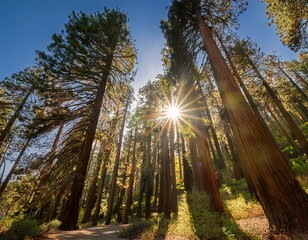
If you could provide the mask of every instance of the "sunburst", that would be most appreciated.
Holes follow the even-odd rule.
[[[176,107],[178,106],[173,105],[169,105],[168,107],[167,105],[166,112],[166,117],[170,119],[175,121],[176,120],[180,117],[181,111],[180,113],[180,108]]]

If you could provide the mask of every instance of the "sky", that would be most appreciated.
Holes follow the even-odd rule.
[[[136,90],[143,86],[149,80],[154,80],[157,75],[163,72],[161,61],[161,51],[164,46],[165,41],[159,27],[161,19],[165,19],[167,15],[167,11],[166,6],[170,5],[170,0],[0,0],[0,81],[14,73],[22,70],[26,67],[34,65],[36,55],[34,50],[45,50],[47,45],[51,43],[51,37],[53,33],[60,33],[68,19],[72,11],[90,13],[103,10],[105,5],[109,8],[118,8],[128,13],[129,21],[129,25],[132,35],[135,40],[135,45],[138,51],[138,71],[133,85]],[[265,53],[275,53],[280,56],[285,60],[297,59],[297,54],[282,45],[275,31],[275,26],[268,26],[268,20],[265,13],[265,5],[259,0],[249,0],[248,10],[241,15],[239,33],[241,37],[249,37],[258,44]]]

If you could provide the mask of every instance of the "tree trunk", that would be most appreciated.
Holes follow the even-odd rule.
[[[113,171],[109,196],[107,209],[105,225],[109,225],[111,220],[112,215],[113,203],[115,192],[116,184],[118,173],[119,163],[120,159],[121,149],[124,131],[125,126],[126,118],[127,113],[130,99],[130,92],[128,95],[127,101],[124,112],[120,133],[117,151],[116,155],[115,160]]]
[[[159,186],[158,209],[158,213],[162,213],[163,212],[164,196],[164,188],[165,184],[164,180],[165,166],[164,162],[165,162],[164,158],[165,156],[164,151],[166,151],[166,146],[162,145],[166,143],[164,139],[163,140],[164,136],[162,133],[161,140],[161,151],[159,156],[160,162],[159,182]],[[161,131],[163,131],[162,129]]]
[[[233,177],[237,180],[239,180],[243,178],[243,174],[239,161],[238,157],[238,153],[236,147],[234,143],[234,139],[232,133],[228,124],[225,120],[223,124],[224,131],[226,135],[227,140],[230,151],[231,161],[232,161],[233,173]]]
[[[246,98],[250,105],[250,106],[256,115],[259,120],[264,126],[266,129],[267,127],[267,126],[258,108],[249,92],[244,83],[235,66],[233,63],[233,62],[229,53],[225,47],[221,39],[217,33],[216,35],[220,43],[222,48],[225,53],[231,68],[236,79]]]
[[[267,109],[271,115],[273,119],[278,126],[280,130],[284,135],[291,146],[292,145],[296,150],[297,148],[296,144],[293,140],[289,135],[289,134],[285,128],[280,122],[280,121],[276,115],[270,108],[271,107],[267,107]]]
[[[60,201],[62,196],[63,191],[64,193],[63,189],[60,189],[56,191],[53,203],[52,202],[52,206],[49,211],[49,212],[46,217],[45,220],[45,222],[48,222],[54,219],[55,219],[57,211],[57,209],[59,206]]]
[[[117,125],[118,119],[118,109],[117,111],[114,118],[112,119],[109,130],[108,131],[108,136],[105,148],[105,153],[104,157],[102,152],[103,160],[103,164],[101,168],[100,177],[97,184],[98,186],[96,201],[95,206],[95,210],[93,214],[92,226],[96,226],[98,223],[101,206],[102,197],[104,186],[107,170],[107,169],[109,162],[109,157],[112,150],[112,147],[114,139],[115,130]]]
[[[81,223],[84,223],[90,220],[91,216],[91,213],[95,205],[97,193],[97,183],[101,167],[103,158],[103,153],[105,144],[102,143],[100,147],[99,152],[97,158],[96,168],[94,173],[92,174],[94,175],[92,181],[88,190],[87,198],[86,200],[84,213]]]
[[[189,107],[193,109],[191,112],[192,118],[189,120],[191,125],[192,130],[194,134],[191,138],[191,140],[195,141],[197,148],[196,155],[192,162],[193,168],[195,172],[198,171],[197,176],[195,175],[200,183],[200,190],[205,189],[210,195],[215,211],[222,213],[224,212],[223,202],[220,196],[218,182],[218,177],[210,154],[208,142],[206,138],[206,131],[203,124],[202,120],[201,107],[198,103],[196,98],[197,94],[193,82],[192,76],[186,76],[183,81],[185,84],[183,88],[184,92],[190,92],[189,100],[187,100],[191,103]]]
[[[182,155],[183,164],[184,176],[184,187],[186,191],[191,192],[192,190],[192,178],[193,176],[191,167],[188,160],[187,160],[186,156],[186,152],[185,141],[183,136],[181,133],[181,137]]]
[[[131,152],[132,131],[133,130],[130,130],[129,138],[128,141],[127,146],[128,144],[128,149],[127,153],[126,162],[124,165],[124,169],[122,178],[122,182],[120,187],[120,191],[114,211],[115,212],[117,213],[117,222],[122,222],[121,210],[123,199],[125,192],[125,184],[127,177],[127,172],[129,164]]]
[[[304,87],[305,85],[304,89],[307,89],[308,87],[308,83],[297,71],[293,70],[293,72],[297,78],[298,79],[300,80],[303,85]]]
[[[163,191],[163,198],[162,200],[163,204],[162,206],[165,218],[170,218],[171,210],[171,189],[170,168],[170,159],[169,150],[168,137],[167,130],[166,126],[161,130],[163,131],[162,136],[162,153],[163,169],[164,171],[161,177],[163,178],[163,184],[161,184],[162,188],[161,187],[160,191]]]
[[[170,175],[171,173],[171,208],[173,213],[178,214],[177,192],[176,185],[175,165],[175,152],[174,141],[175,129],[174,131],[175,126],[174,125],[176,124],[175,120],[171,119],[169,124],[171,125],[170,128],[169,135],[170,133],[170,164],[171,170]]]
[[[279,70],[284,74],[291,83],[302,96],[305,101],[308,101],[307,95],[305,93],[294,81],[282,68],[278,65]]]
[[[131,209],[132,200],[133,192],[134,180],[136,164],[136,154],[137,136],[137,132],[138,128],[137,127],[137,122],[135,126],[134,136],[134,140],[132,154],[132,161],[130,170],[129,183],[127,191],[126,204],[126,205],[123,218],[123,224],[127,224],[128,223],[128,219],[130,215]]]
[[[277,230],[287,230],[294,231],[299,230],[306,231],[308,226],[308,198],[298,182],[294,177],[287,163],[283,154],[276,144],[272,142],[268,132],[260,122],[246,101],[212,37],[210,29],[203,20],[201,14],[197,11],[197,18],[202,38],[217,85],[237,144],[241,163],[245,176],[250,179],[255,189],[262,206],[271,226],[275,226]]]
[[[101,81],[99,87],[96,97],[93,104],[93,108],[86,133],[82,149],[79,158],[77,162],[77,169],[76,169],[69,197],[68,202],[64,210],[64,214],[63,216],[62,223],[59,228],[61,230],[73,230],[78,229],[78,221],[80,206],[80,201],[85,180],[86,172],[88,164],[92,146],[98,121],[101,108],[110,71],[113,58],[113,53],[107,57],[106,62],[106,67]]]
[[[212,118],[206,99],[206,97],[203,92],[202,89],[201,84],[199,79],[196,80],[197,84],[197,85],[200,91],[200,94],[202,98],[202,103],[204,106],[205,111],[207,118],[209,121],[209,125],[211,125],[207,128],[210,129],[214,143],[215,148],[217,153],[217,159],[216,157],[217,166],[219,170],[223,170],[226,169],[226,165],[224,161],[224,160],[219,144],[216,132],[214,128],[214,124]]]
[[[305,137],[303,133],[299,127],[284,107],[282,103],[273,90],[266,81],[252,61],[246,53],[245,54],[246,58],[251,66],[258,76],[262,82],[268,93],[272,99],[275,105],[278,107],[282,114],[282,116],[286,121],[289,126],[290,131],[293,139],[298,141],[299,147],[302,153],[306,153],[308,156],[308,142]]]
[[[9,140],[9,141],[6,145],[4,150],[2,151],[4,152],[0,152],[0,170],[2,167],[2,172],[0,178],[0,186],[1,186],[5,171],[6,167],[6,156],[7,150],[8,150],[13,139],[12,136]]]
[[[13,174],[16,169],[16,168],[22,159],[22,157],[28,146],[31,140],[31,138],[28,138],[25,143],[21,150],[12,167],[7,175],[0,188],[0,197],[2,196]]]
[[[98,180],[98,188],[96,201],[95,206],[95,210],[93,214],[92,226],[96,226],[98,223],[100,210],[101,208],[101,201],[102,201],[104,185],[107,173],[107,169],[109,161],[109,158],[111,150],[112,149],[108,150],[105,157],[104,158],[103,165],[102,167],[100,176],[101,176]]]
[[[190,155],[191,163],[192,168],[193,176],[194,187],[199,191],[205,191],[205,187],[202,183],[202,179],[201,163],[197,154],[197,147],[196,140],[194,137],[190,137],[189,142]]]
[[[178,123],[176,122],[175,121],[176,133],[177,139],[176,137],[177,145],[177,154],[178,158],[179,172],[179,179],[181,183],[183,181],[183,177],[182,162],[181,157],[180,142],[180,136],[179,134]]]
[[[2,132],[0,136],[0,149],[1,147],[9,133],[12,127],[16,120],[19,116],[25,104],[29,97],[32,93],[33,90],[31,89],[30,88],[18,106],[16,110],[10,119],[5,128]]]

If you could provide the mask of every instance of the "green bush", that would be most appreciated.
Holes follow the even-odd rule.
[[[45,231],[56,230],[58,229],[61,223],[59,220],[51,220],[53,221],[44,224],[43,227]]]
[[[119,233],[119,237],[122,238],[134,239],[138,237],[142,232],[151,228],[154,222],[150,221],[143,219],[142,219],[133,223],[129,227],[125,228]]]
[[[15,219],[11,222],[11,226],[5,231],[0,234],[0,239],[6,240],[10,239],[11,240],[20,240],[24,239],[28,237],[36,237],[41,235],[44,231],[43,227],[41,225],[38,221],[20,216]]]
[[[218,213],[213,211],[210,203],[210,199],[208,195],[204,193],[196,192],[197,191],[188,194],[188,202],[192,219],[197,236],[201,239],[249,239],[238,227],[234,221],[227,217]]]
[[[302,156],[298,156],[300,157],[290,159],[290,163],[293,171],[297,176],[303,176],[308,175],[308,160],[306,155]]]

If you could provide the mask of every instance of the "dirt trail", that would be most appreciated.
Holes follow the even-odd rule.
[[[55,239],[60,240],[64,239],[79,240],[84,240],[89,239],[93,240],[97,239],[104,240],[125,240],[122,238],[118,238],[117,233],[123,229],[124,228],[128,226],[129,225],[100,225],[102,226],[91,227],[73,231],[57,231],[48,233],[47,238],[48,239]]]

